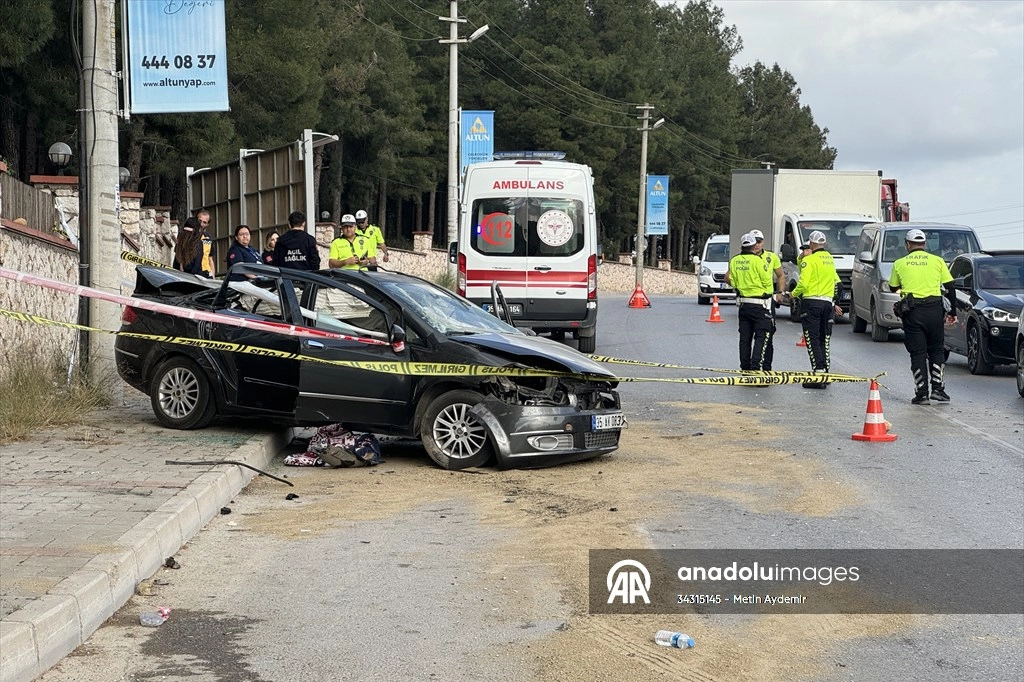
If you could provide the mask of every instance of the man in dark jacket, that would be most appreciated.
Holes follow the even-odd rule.
[[[320,257],[315,238],[305,231],[306,217],[304,213],[296,211],[290,214],[288,220],[290,230],[279,236],[274,252],[274,264],[280,267],[309,271],[315,271],[320,269]]]

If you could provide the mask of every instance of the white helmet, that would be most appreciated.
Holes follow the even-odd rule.
[[[355,217],[355,221],[360,221],[368,218],[368,213],[364,210],[361,209],[356,212]]]
[[[347,224],[351,225],[355,225],[356,221],[355,217],[350,214],[346,214],[342,216],[341,225],[345,225]]]

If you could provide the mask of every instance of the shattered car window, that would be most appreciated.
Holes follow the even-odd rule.
[[[415,312],[437,331],[443,334],[472,332],[498,332],[508,334],[523,334],[519,330],[501,321],[491,314],[442,288],[420,281],[404,281],[400,282],[382,282],[382,286],[390,295]]]

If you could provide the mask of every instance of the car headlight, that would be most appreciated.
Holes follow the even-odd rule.
[[[711,270],[709,268],[702,266],[699,271],[699,275],[702,276],[711,276],[712,274]]]
[[[1008,323],[1017,324],[1019,321],[1019,315],[994,307],[989,306],[982,309],[981,312],[984,317],[994,322],[1001,323]]]

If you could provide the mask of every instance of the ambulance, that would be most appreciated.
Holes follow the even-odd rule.
[[[562,340],[568,333],[578,340],[579,351],[592,354],[596,347],[597,298],[597,228],[592,172],[588,166],[564,161],[564,152],[515,152],[494,154],[495,160],[467,166],[461,205],[458,241],[450,245],[449,257],[457,266],[457,293],[493,313],[492,282],[499,284],[513,324]]]

